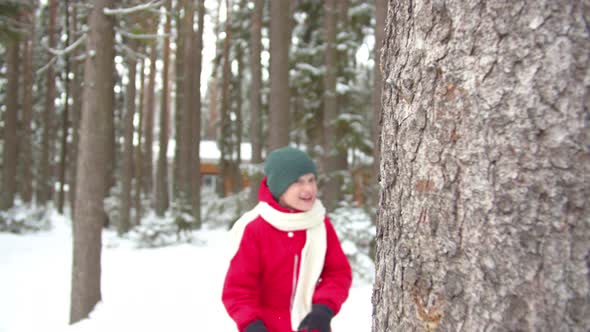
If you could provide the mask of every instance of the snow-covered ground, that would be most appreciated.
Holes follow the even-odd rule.
[[[110,231],[103,232],[102,275],[102,300],[88,318],[72,326],[68,325],[69,312],[72,248],[70,220],[54,214],[52,230],[22,235],[0,233],[0,332],[48,331],[78,332],[157,331],[212,331],[229,332],[237,330],[221,304],[220,297],[225,269],[223,254],[225,232],[221,229],[194,231],[192,242],[157,248],[138,248],[133,241],[120,239]],[[371,302],[372,284],[356,278],[349,297],[338,316],[333,319],[332,329],[337,332],[362,332],[371,330]]]

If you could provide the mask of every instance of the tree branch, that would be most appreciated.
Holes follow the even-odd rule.
[[[107,8],[104,9],[103,12],[106,15],[125,15],[149,9],[158,7],[162,5],[164,1],[160,0],[162,1],[153,1],[149,3],[145,4],[141,4],[137,6],[128,8],[113,9]]]
[[[144,39],[142,40],[148,39],[166,38],[168,35],[164,34],[136,34],[120,29],[116,29],[116,31],[122,35],[124,37],[131,39]]]
[[[49,48],[48,49],[50,53],[56,56],[63,56],[73,51],[74,50],[86,40],[87,36],[87,34],[83,34],[81,37],[72,44],[62,50],[60,50]]]

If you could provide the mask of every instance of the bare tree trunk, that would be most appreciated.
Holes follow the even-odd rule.
[[[96,0],[89,17],[89,28],[87,44],[87,55],[84,76],[83,102],[80,144],[78,156],[76,205],[73,221],[73,260],[70,321],[74,323],[87,317],[101,297],[101,232],[106,218],[103,203],[105,193],[101,190],[109,180],[108,175],[108,161],[109,145],[112,143],[109,128],[113,128],[108,123],[113,121],[112,112],[106,107],[112,107],[108,100],[113,100],[114,42],[114,19],[104,15],[103,10],[113,6],[115,0]]]
[[[176,27],[177,31],[176,40],[175,65],[175,72],[176,78],[175,83],[175,108],[174,112],[175,126],[175,138],[174,169],[173,199],[177,198],[178,194],[181,190],[182,185],[180,159],[182,124],[182,117],[184,108],[183,103],[184,83],[184,41],[185,27],[181,16],[177,13],[176,20]],[[180,13],[184,5],[184,1],[176,0],[176,12]]]
[[[51,199],[53,188],[52,184],[53,178],[51,170],[53,168],[51,161],[53,155],[54,139],[54,133],[55,97],[55,75],[53,65],[50,65],[47,70],[46,77],[46,87],[45,109],[43,113],[43,128],[41,152],[41,160],[39,166],[37,186],[37,203],[42,205]],[[48,30],[49,48],[56,48],[56,32],[57,0],[49,0],[49,23]],[[51,61],[53,55],[50,55],[48,61]]]
[[[6,210],[12,207],[14,204],[15,195],[17,191],[17,183],[16,179],[18,154],[17,147],[18,142],[17,133],[18,105],[19,67],[19,41],[15,38],[7,41],[6,57],[7,77],[7,85],[5,98],[6,104],[6,108],[3,119],[4,125],[4,136],[2,168],[2,190],[0,190],[0,210]]]
[[[252,151],[251,160],[251,165],[261,165],[263,161],[262,158],[262,104],[261,99],[262,83],[261,60],[262,42],[261,44],[262,37],[261,33],[262,29],[262,23],[264,0],[254,0],[254,8],[252,12],[252,19],[250,45],[251,88],[250,91],[250,139]],[[254,206],[258,200],[258,195],[259,183],[263,177],[262,166],[255,174],[250,174],[250,186],[251,190],[249,200],[249,205]]]
[[[77,158],[79,143],[81,115],[82,109],[82,87],[83,77],[82,64],[75,60],[72,65],[72,71],[74,74],[73,80],[70,81],[72,93],[72,131],[71,154],[70,171],[71,176],[70,183],[70,195],[71,215],[74,215],[76,196],[75,198],[76,188],[77,161]],[[77,6],[72,6],[72,16],[71,35],[75,35],[78,30]],[[79,52],[74,53],[79,55]]]
[[[382,103],[382,85],[381,62],[381,55],[387,10],[387,0],[375,0],[375,16],[376,20],[375,31],[374,59],[373,80],[373,94],[372,135],[374,147],[373,154],[374,162],[373,160],[375,178],[373,183],[378,184],[378,179],[380,159],[379,149],[380,139]]]
[[[194,92],[194,78],[195,72],[193,67],[194,45],[194,34],[193,30],[194,16],[194,5],[192,0],[186,0],[184,4],[184,46],[184,50],[183,54],[185,67],[183,71],[184,77],[183,88],[184,86],[183,97],[183,110],[181,130],[180,151],[181,187],[181,195],[180,199],[181,205],[181,209],[186,212],[192,211],[191,203],[193,202],[193,181],[192,150],[194,147],[192,143],[193,131],[193,113],[194,107],[192,95]]]
[[[144,192],[148,194],[153,199],[153,141],[154,122],[155,102],[155,88],[156,66],[157,54],[155,44],[150,47],[150,63],[148,79],[146,104],[144,110],[143,137],[144,135],[144,154],[142,159],[143,163],[142,177],[144,188]]]
[[[21,172],[20,181],[21,179],[20,194],[24,202],[31,203],[33,195],[33,163],[32,142],[33,134],[32,127],[33,105],[33,52],[35,36],[35,10],[31,10],[27,16],[30,27],[29,32],[23,46],[23,95],[22,124],[21,152],[20,150],[21,163],[20,168]]]
[[[232,37],[231,24],[231,14],[230,9],[232,6],[229,0],[225,0],[226,6],[228,10],[225,23],[225,38],[223,42],[222,86],[221,91],[220,120],[220,135],[218,138],[218,142],[220,153],[219,166],[221,182],[223,183],[221,195],[224,196],[234,191],[233,190],[231,159],[232,142],[232,126],[230,118],[230,99],[229,92],[231,76],[230,65],[230,42]]]
[[[161,94],[160,121],[160,128],[159,143],[160,147],[159,152],[155,183],[156,183],[155,194],[155,208],[157,216],[163,216],[169,206],[168,169],[168,162],[167,155],[169,135],[169,74],[170,52],[170,40],[169,36],[171,28],[171,20],[170,15],[171,11],[171,0],[167,0],[165,6],[166,15],[164,32],[166,35],[163,42],[163,58],[162,81],[163,86]]]
[[[338,168],[338,153],[336,145],[338,138],[338,134],[335,122],[338,115],[338,107],[336,91],[337,67],[337,59],[336,40],[338,15],[337,8],[337,0],[326,0],[324,4],[325,25],[324,29],[325,33],[325,72],[324,76],[323,117],[324,153],[323,164],[324,172],[328,178],[323,188],[323,201],[329,209],[332,209],[338,199],[339,193],[340,182],[335,174]]]
[[[143,127],[145,102],[147,98],[146,96],[145,79],[145,59],[142,59],[140,63],[140,82],[139,101],[137,134],[138,140],[135,157],[135,194],[134,199],[135,213],[135,225],[139,225],[141,223],[142,209],[142,187],[143,179],[142,181],[143,174],[142,170],[143,162],[142,163],[143,153],[142,149],[144,148],[143,139]]]
[[[373,301],[374,308],[373,331],[587,331],[590,324],[590,206],[587,199],[590,195],[590,107],[589,34],[584,16],[587,10],[581,2],[545,1],[530,3],[504,1],[482,3],[390,1],[382,61],[384,72],[381,180],[382,186],[377,232],[377,259]]]
[[[126,91],[126,110],[124,118],[124,141],[122,158],[121,193],[121,207],[120,220],[117,226],[118,234],[120,235],[126,233],[131,228],[131,206],[132,190],[133,168],[133,156],[134,150],[133,145],[134,127],[133,120],[135,115],[136,97],[136,74],[137,60],[135,56],[130,55],[128,59],[129,81]],[[128,42],[130,49],[135,49],[135,44],[132,40]]]
[[[70,80],[69,76],[70,72],[70,58],[69,54],[64,55],[65,67],[64,79],[65,97],[64,109],[62,116],[62,131],[60,156],[59,173],[59,181],[60,185],[59,189],[57,205],[59,213],[63,214],[65,201],[67,156],[69,128],[69,116]],[[65,45],[70,45],[71,33],[69,26],[70,15],[69,0],[64,0],[64,7],[65,15],[64,19],[65,23],[66,39]]]
[[[201,218],[201,189],[200,154],[202,105],[201,104],[201,83],[202,59],[204,25],[205,5],[204,0],[199,0],[197,7],[197,19],[198,19],[195,44],[194,57],[195,68],[194,85],[194,103],[195,107],[193,129],[194,136],[193,141],[195,145],[192,149],[193,153],[192,160],[192,164],[194,168],[193,183],[193,208],[192,213],[195,219],[194,224],[194,229],[200,229],[202,221]]]
[[[289,116],[290,112],[289,99],[289,60],[290,34],[290,19],[291,15],[290,10],[290,1],[286,0],[275,0],[270,2],[270,80],[271,84],[270,91],[270,101],[269,105],[270,121],[268,143],[269,151],[288,145],[289,141]]]

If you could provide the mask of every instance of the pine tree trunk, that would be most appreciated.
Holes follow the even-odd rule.
[[[72,125],[72,134],[71,151],[70,174],[72,175],[70,181],[70,195],[71,215],[74,215],[76,196],[75,198],[76,187],[77,161],[79,142],[82,105],[82,95],[83,67],[80,62],[74,61],[72,64],[72,71],[74,75],[73,79],[70,81],[72,94]],[[78,30],[78,19],[77,6],[72,6],[72,16],[71,35],[75,35]],[[73,53],[77,56],[80,52]]]
[[[202,104],[201,101],[201,83],[202,61],[204,27],[205,5],[204,0],[199,0],[197,7],[197,30],[195,33],[195,50],[194,61],[195,65],[194,88],[194,101],[195,107],[193,129],[194,137],[193,141],[194,143],[192,161],[194,171],[193,180],[193,208],[192,213],[195,219],[194,224],[194,229],[200,229],[202,221],[201,218],[201,177],[200,166],[201,168],[200,157],[201,127]]]
[[[31,203],[33,195],[33,165],[32,142],[33,134],[32,127],[33,105],[33,52],[35,36],[35,11],[31,10],[28,14],[28,22],[30,25],[29,32],[23,46],[23,96],[22,123],[21,152],[20,150],[21,163],[19,167],[21,171],[20,182],[21,180],[20,192],[22,200],[27,203]]]
[[[145,148],[143,142],[143,127],[145,102],[147,98],[146,95],[145,80],[146,82],[145,73],[145,59],[142,59],[140,63],[140,83],[139,100],[137,134],[138,142],[136,150],[134,167],[135,165],[135,193],[134,197],[135,219],[134,225],[140,225],[142,213],[142,197],[143,189],[142,191],[143,175],[142,169],[143,163],[143,149]]]
[[[174,179],[172,199],[176,199],[182,187],[181,169],[180,162],[182,123],[184,91],[184,40],[185,28],[181,17],[178,13],[176,16],[176,25],[177,29],[176,40],[175,65],[175,107],[174,111],[175,131],[175,138],[174,169]],[[176,1],[176,12],[180,13],[184,5],[183,1]]]
[[[382,83],[381,64],[381,53],[383,42],[387,9],[387,0],[375,0],[375,17],[376,21],[375,28],[374,62],[373,75],[373,93],[372,104],[373,102],[372,126],[371,130],[373,143],[374,144],[373,155],[374,182],[375,186],[378,182],[379,167],[380,161],[379,148],[381,125],[382,104],[381,93],[383,85]]]
[[[289,66],[290,26],[289,22],[291,16],[290,9],[290,1],[286,0],[275,0],[270,2],[270,27],[269,31],[270,37],[270,93],[269,112],[270,118],[268,144],[269,151],[285,146],[289,143],[289,115],[290,111],[289,104]]]
[[[144,135],[144,154],[142,159],[143,163],[142,177],[144,188],[144,192],[148,194],[151,199],[153,199],[152,193],[153,189],[153,142],[155,102],[155,88],[156,66],[157,54],[155,44],[150,47],[150,63],[147,88],[146,92],[147,96],[146,104],[144,110],[143,137]]]
[[[114,19],[104,15],[103,10],[114,6],[115,0],[96,0],[89,17],[87,47],[88,56],[85,63],[81,133],[78,157],[76,206],[73,221],[73,238],[74,236],[71,300],[70,322],[74,323],[87,317],[101,298],[101,233],[106,216],[103,206],[105,182],[109,181],[108,174],[108,155],[111,142],[109,121],[113,121],[109,100],[113,100],[112,76],[114,69]]]
[[[228,12],[226,16],[225,29],[225,37],[223,41],[223,45],[222,83],[220,109],[220,135],[218,139],[218,144],[220,152],[219,166],[221,183],[223,184],[220,194],[223,197],[233,192],[232,169],[231,164],[232,124],[230,118],[230,97],[229,93],[231,76],[230,63],[230,42],[232,37],[231,24],[231,17],[232,13]],[[232,8],[229,0],[225,0],[226,8]]]
[[[262,21],[264,0],[254,0],[254,8],[252,12],[252,19],[250,45],[251,88],[250,89],[250,139],[252,152],[251,161],[251,165],[259,165],[263,163],[262,156],[262,95],[261,97],[262,87],[261,56],[262,46],[261,41]],[[250,188],[249,205],[253,207],[258,200],[258,194],[259,184],[263,176],[262,168],[250,176]]]
[[[184,66],[183,73],[184,77],[183,84],[183,109],[181,129],[180,152],[181,190],[180,195],[181,209],[188,214],[192,209],[191,204],[193,201],[193,193],[192,186],[193,182],[192,153],[193,146],[192,142],[193,134],[193,112],[194,108],[192,95],[194,92],[194,81],[193,54],[194,34],[193,30],[194,16],[194,6],[193,1],[189,0],[184,2],[184,39],[183,43],[184,48],[182,56],[184,57]]]
[[[327,180],[323,188],[323,201],[328,209],[332,209],[338,199],[340,183],[334,173],[338,167],[338,152],[336,146],[338,135],[335,123],[338,113],[338,107],[336,91],[337,67],[336,35],[337,31],[337,0],[328,0],[324,2],[324,19],[325,51],[324,62],[326,70],[324,75],[323,116],[323,128],[324,142],[323,167]]]
[[[133,168],[133,157],[134,149],[133,145],[134,127],[133,120],[135,115],[136,97],[136,74],[137,60],[135,56],[130,55],[128,59],[129,80],[126,91],[126,111],[124,117],[124,141],[121,168],[121,205],[120,219],[117,228],[119,235],[126,233],[131,228],[131,208],[132,190]],[[131,49],[135,49],[135,43],[129,40],[128,45]]]
[[[6,58],[7,76],[7,85],[5,98],[6,104],[6,108],[3,119],[4,125],[4,139],[2,161],[2,190],[0,190],[0,210],[7,210],[13,206],[16,192],[17,192],[17,183],[16,179],[18,154],[17,147],[18,142],[17,131],[18,107],[19,65],[19,41],[16,39],[11,39],[7,41]]]
[[[169,135],[169,74],[170,52],[170,37],[164,37],[163,54],[162,85],[160,115],[160,128],[159,143],[160,147],[159,152],[155,183],[156,183],[155,194],[155,208],[157,216],[163,216],[169,206],[168,169],[168,162],[167,155]],[[171,28],[171,19],[169,15],[171,12],[171,0],[167,0],[165,8],[166,13],[164,33],[169,36]]]
[[[544,0],[531,3],[505,1],[485,3],[390,1],[385,36],[383,63],[384,75],[381,179],[382,187],[377,232],[377,260],[373,302],[374,308],[373,331],[586,331],[590,325],[590,204],[590,175],[589,94],[590,70],[588,58],[590,39],[584,15],[587,11],[582,3]]]
[[[63,214],[65,202],[66,178],[66,174],[68,150],[69,122],[69,111],[70,107],[69,103],[70,93],[70,80],[69,76],[71,67],[70,54],[64,55],[65,69],[64,77],[65,101],[62,116],[62,132],[60,148],[59,181],[60,185],[58,195],[57,205],[59,213]],[[69,0],[64,0],[64,7],[65,15],[64,19],[65,23],[66,39],[65,45],[70,45],[71,35],[69,27],[70,23],[70,15]]]
[[[51,170],[53,166],[51,161],[54,153],[54,130],[55,102],[56,89],[55,84],[55,75],[53,65],[49,65],[46,74],[46,86],[45,109],[43,113],[42,126],[43,130],[41,152],[41,160],[39,164],[37,187],[37,203],[43,205],[52,198],[53,187],[52,183],[53,179]],[[56,45],[56,32],[57,0],[49,0],[49,18],[48,33],[49,47],[55,49]],[[53,55],[50,55],[48,61],[52,60]]]

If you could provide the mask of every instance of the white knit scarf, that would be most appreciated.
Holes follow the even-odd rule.
[[[289,231],[306,230],[306,242],[301,253],[299,274],[291,311],[291,327],[295,331],[305,316],[311,311],[312,299],[316,284],[323,268],[326,249],[326,231],[324,222],[325,214],[325,208],[317,198],[309,211],[297,213],[285,213],[275,209],[265,202],[258,203],[255,208],[247,212],[235,223],[230,232],[230,258],[234,256],[239,246],[246,225],[259,216],[274,227],[282,231]]]

